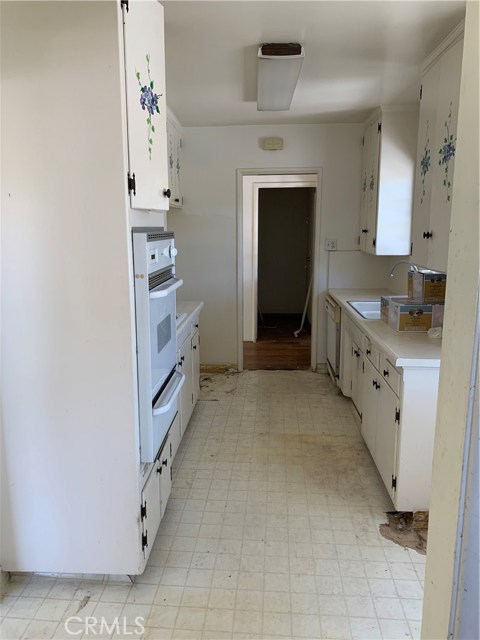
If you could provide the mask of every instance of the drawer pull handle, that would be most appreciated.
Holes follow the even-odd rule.
[[[423,237],[424,239],[428,239],[432,237],[433,235],[434,234],[428,231],[427,232],[423,232]]]

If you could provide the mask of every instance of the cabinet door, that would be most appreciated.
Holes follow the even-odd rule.
[[[362,399],[363,365],[363,354],[358,345],[354,342],[352,342],[352,358],[351,369],[352,373],[351,388],[351,399],[360,416],[362,413]]]
[[[192,369],[193,371],[191,341],[190,336],[189,336],[182,345],[179,351],[179,369],[185,376],[185,381],[180,393],[180,412],[181,432],[183,436],[187,427],[193,408],[193,386]]]
[[[372,456],[375,460],[376,423],[377,419],[378,387],[380,383],[380,376],[378,372],[368,359],[364,357],[364,368],[362,398],[362,414],[361,433]]]
[[[169,187],[171,191],[170,202],[170,207],[182,207],[182,199],[180,187],[180,178],[181,148],[182,144],[181,133],[172,117],[167,116],[168,155]]]
[[[440,60],[439,80],[437,102],[437,115],[435,133],[435,142],[432,151],[432,160],[433,164],[430,224],[430,231],[433,235],[429,240],[429,247],[428,266],[439,271],[446,271],[447,265],[451,208],[454,174],[454,166],[457,138],[457,125],[463,45],[462,39],[446,52]]]
[[[378,395],[377,418],[377,428],[376,433],[374,461],[390,496],[394,498],[395,489],[393,487],[393,479],[396,475],[395,469],[399,402],[398,398],[390,388],[383,378],[379,381],[380,387]]]
[[[377,120],[369,127],[370,131],[370,148],[368,164],[367,184],[368,192],[367,223],[366,228],[367,228],[365,250],[370,253],[375,253],[378,192],[379,156],[380,151],[381,131],[381,121]]]
[[[191,344],[192,348],[192,411],[198,399],[200,390],[200,333],[197,329],[192,338]],[[196,326],[198,327],[198,322]]]
[[[427,236],[430,231],[430,219],[433,165],[434,160],[436,121],[436,108],[437,100],[440,65],[437,61],[423,77],[422,83],[419,118],[419,123],[416,164],[413,219],[412,224],[412,259],[414,263],[423,266],[428,266],[428,254],[429,240]]]
[[[172,461],[174,460],[175,456],[180,444],[181,440],[181,432],[180,417],[178,412],[170,428],[170,440],[172,448]]]
[[[157,465],[155,464],[146,483],[142,492],[141,502],[142,512],[142,544],[144,557],[148,559],[162,516],[161,512],[160,481],[159,475],[157,472]]]
[[[163,7],[155,0],[129,2],[129,10],[123,9],[126,87],[127,97],[127,126],[129,175],[135,177],[135,188],[130,191],[131,207],[137,209],[168,210],[169,202],[166,193],[168,178],[166,121],[164,30]]]
[[[172,480],[172,471],[171,467],[172,459],[172,445],[169,435],[156,462],[156,472],[159,476],[160,494],[160,507],[161,519],[163,517],[171,490]]]
[[[370,164],[369,164],[371,140],[371,134],[372,130],[370,126],[364,133],[363,140],[362,165],[361,198],[360,221],[360,249],[366,251],[368,227],[368,214],[369,192],[369,172]]]

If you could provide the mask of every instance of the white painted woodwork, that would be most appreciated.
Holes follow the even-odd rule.
[[[179,369],[186,377],[183,387],[180,392],[180,417],[182,429],[182,435],[185,431],[193,410],[193,367],[192,352],[191,337],[189,333],[179,349],[178,356]]]
[[[361,415],[361,433],[397,510],[428,510],[429,506],[431,467],[434,436],[441,346],[426,336],[410,336],[395,332],[382,320],[364,320],[347,304],[347,300],[377,299],[386,292],[378,290],[352,290],[330,289],[329,294],[342,305],[342,339],[347,345],[341,345],[341,358],[340,381],[343,394],[353,398],[361,387]],[[355,367],[356,356],[348,354],[348,348],[352,349],[352,345],[361,345],[363,361],[362,374]],[[392,486],[392,476],[396,478],[396,490]],[[400,413],[398,423],[396,417],[397,409]]]
[[[416,109],[404,109],[382,108],[365,129],[362,166],[360,225],[360,249],[376,255],[410,255],[411,226],[414,180],[415,155],[417,136],[418,114]]]
[[[388,385],[385,380],[379,376],[379,381],[380,387],[377,391],[377,405],[375,446],[374,457],[375,463],[389,494],[394,502],[396,498],[396,493],[392,485],[392,478],[396,477],[395,463],[396,459],[397,431],[396,413],[399,408],[399,398]]]
[[[173,459],[173,450],[170,438],[170,434],[168,434],[155,466],[155,473],[159,476],[160,496],[160,517],[163,518],[171,491],[172,483],[172,471],[171,467]]]
[[[378,391],[375,385],[379,383],[379,373],[368,359],[364,358],[363,388],[362,391],[362,411],[361,434],[373,458],[375,459],[375,452],[377,425],[378,401]]]
[[[169,199],[164,193],[168,185],[165,72],[164,30],[163,23],[163,7],[155,0],[136,0],[129,3],[129,10],[123,9],[125,52],[125,83],[127,95],[127,116],[129,176],[135,174],[136,192],[131,191],[130,198],[132,209],[169,210]],[[152,113],[148,108],[149,100],[143,107],[139,99],[147,95],[156,97],[157,104],[152,106]]]
[[[421,99],[415,181],[414,220],[412,238],[412,260],[419,265],[441,271],[446,271],[447,266],[455,161],[454,156],[448,163],[448,173],[445,174],[445,164],[441,162],[441,152],[446,140],[450,143],[450,135],[456,151],[457,126],[463,46],[463,34],[461,29],[457,29],[437,51],[434,59],[427,68],[422,78],[422,95]],[[427,173],[422,166],[422,162],[428,150],[430,163]],[[424,236],[431,233],[431,237]]]
[[[362,415],[362,404],[363,378],[364,356],[362,349],[356,342],[352,341],[351,358],[351,399],[356,408],[359,415]]]
[[[174,459],[181,442],[182,437],[180,415],[180,410],[174,419],[170,428],[170,440],[172,447],[172,460]]]
[[[157,463],[153,464],[148,478],[143,489],[141,499],[141,505],[146,515],[142,519],[142,535],[147,538],[147,543],[143,545],[143,551],[146,563],[153,547],[153,543],[162,517],[161,508],[160,481],[160,477],[157,471]]]
[[[167,141],[168,163],[168,185],[171,191],[170,200],[170,208],[181,208],[183,203],[183,198],[181,188],[181,164],[182,160],[181,156],[183,143],[182,138],[182,129],[180,124],[172,112],[167,108]]]
[[[2,3],[2,157],[6,160],[2,167],[2,397],[3,408],[1,565],[3,570],[105,574],[140,574],[146,562],[141,547],[140,509],[142,486],[139,451],[136,359],[130,227],[160,225],[164,215],[130,210],[126,181],[128,169],[121,4],[114,2],[19,3]],[[18,100],[19,95],[34,96],[34,109],[31,100]],[[64,101],[51,96],[68,96],[68,109]]]
[[[193,335],[191,340],[192,354],[192,401],[194,407],[198,399],[200,391],[200,333],[198,327],[198,322],[196,322],[197,329]]]
[[[179,413],[181,436],[183,437],[200,393],[200,313],[203,308],[203,302],[177,302],[177,313],[187,314],[177,328],[178,359],[180,370],[187,377],[180,393],[180,408]]]

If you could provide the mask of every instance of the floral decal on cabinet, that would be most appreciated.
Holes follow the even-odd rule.
[[[450,132],[452,116],[452,102],[450,102],[450,107],[449,114],[445,123],[445,134],[442,146],[437,153],[441,156],[437,163],[441,166],[444,165],[444,174],[443,185],[446,189],[448,203],[451,199],[451,182],[449,178],[449,163],[455,156],[456,140],[456,136]]]
[[[426,182],[426,176],[430,168],[431,160],[431,155],[429,135],[429,122],[427,119],[426,126],[426,138],[423,152],[422,156],[420,160],[421,173],[422,189],[422,195],[420,201],[422,204],[426,194],[425,180]]]
[[[140,89],[140,104],[143,110],[149,112],[146,120],[148,127],[147,136],[149,157],[150,161],[152,156],[153,135],[155,132],[155,127],[152,122],[152,118],[155,113],[160,113],[158,101],[162,94],[156,94],[154,91],[154,82],[151,77],[150,66],[150,55],[148,52],[145,57],[147,64],[147,69],[148,81],[146,85],[142,83],[140,71],[136,71],[136,76]]]

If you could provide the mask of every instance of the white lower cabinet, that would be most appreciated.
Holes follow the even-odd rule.
[[[396,464],[396,447],[400,415],[399,406],[399,399],[382,378],[379,382],[376,391],[378,395],[376,421],[375,447],[373,456],[378,470],[387,489],[393,501],[395,501],[396,481],[395,462]]]
[[[179,369],[185,376],[185,381],[180,393],[179,409],[180,419],[180,428],[182,437],[185,432],[199,396],[200,390],[200,323],[199,318],[203,303],[185,303],[188,316],[182,324],[177,334],[178,354],[178,363]]]
[[[174,459],[182,438],[180,416],[178,412],[170,428],[170,439],[172,450],[172,460]]]
[[[159,455],[156,462],[156,473],[158,476],[160,488],[160,510],[161,518],[163,518],[171,491],[172,481],[172,468],[173,452],[170,434],[169,434]]]
[[[342,393],[351,398],[360,417],[360,431],[394,505],[395,509],[402,511],[429,510],[431,470],[432,466],[439,370],[436,366],[412,366],[395,367],[391,360],[396,361],[386,352],[345,313],[342,317],[342,350],[340,377]]]
[[[378,397],[377,388],[379,375],[378,372],[368,359],[364,358],[363,383],[361,425],[361,434],[373,458],[375,459],[375,454],[376,432],[378,408]]]
[[[181,433],[184,433],[187,426],[193,410],[193,364],[192,349],[190,333],[188,334],[178,351],[178,363],[179,369],[185,376],[185,381],[180,393],[180,415]]]

